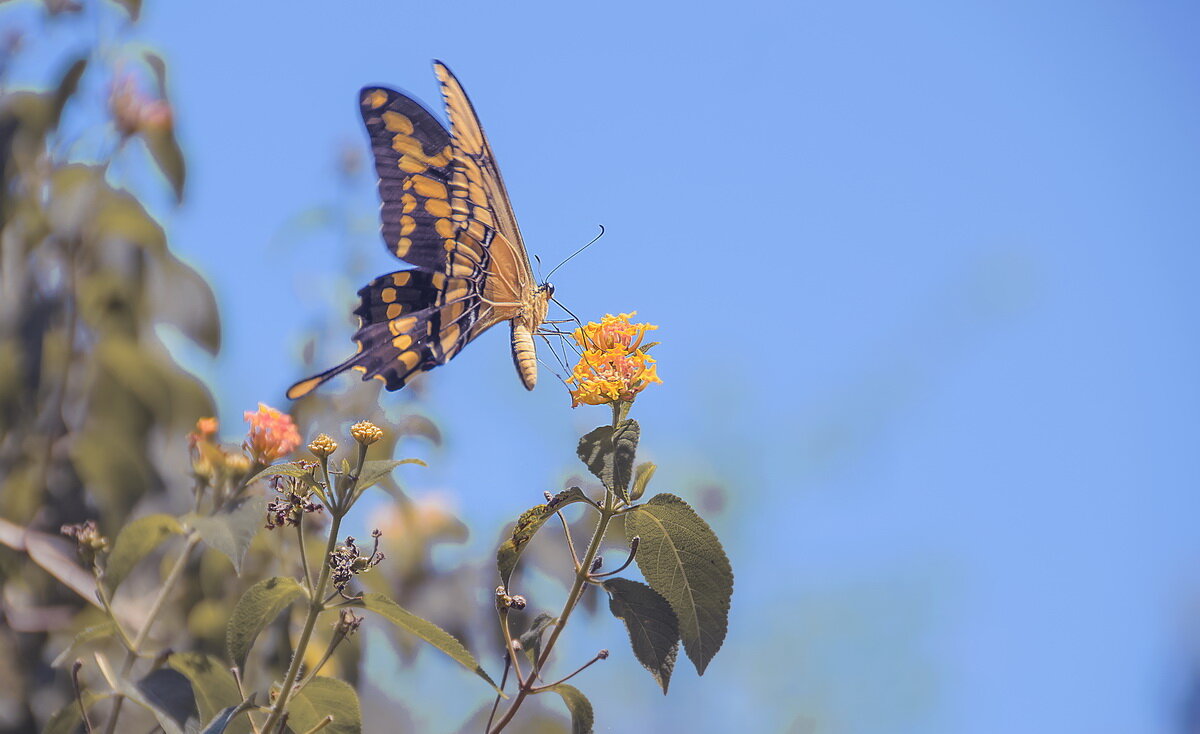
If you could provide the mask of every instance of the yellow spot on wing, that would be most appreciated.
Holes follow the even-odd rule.
[[[446,199],[449,195],[444,184],[425,176],[421,176],[412,178],[414,188],[419,195],[428,198]]]
[[[388,287],[381,290],[380,295],[381,299],[386,303],[391,303],[396,300],[397,292],[395,288]]]
[[[390,110],[383,113],[382,118],[386,127],[390,132],[397,133],[402,133],[409,136],[414,130],[413,124],[408,117],[397,112]]]
[[[451,213],[450,204],[443,199],[434,199],[430,198],[425,203],[425,209],[432,215],[438,217],[449,217]]]
[[[400,229],[400,233],[402,236],[406,236],[412,233],[416,227],[416,221],[412,216],[406,215],[402,215],[399,221]]]
[[[362,101],[363,105],[373,109],[380,107],[387,102],[387,94],[381,90],[376,89],[365,95]]]

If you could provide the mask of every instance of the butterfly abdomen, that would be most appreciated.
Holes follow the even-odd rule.
[[[512,320],[511,342],[513,359],[519,376],[526,389],[533,390],[537,381],[537,364],[535,346],[530,328],[517,320]]]

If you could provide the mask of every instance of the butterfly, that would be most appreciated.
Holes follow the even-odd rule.
[[[361,113],[370,138],[379,180],[383,240],[391,253],[415,267],[379,276],[357,292],[362,302],[354,311],[361,323],[353,338],[359,347],[357,353],[337,366],[294,384],[287,392],[289,399],[299,398],[340,373],[352,369],[384,382],[388,390],[400,390],[413,375],[447,363],[475,338],[501,321],[510,321],[512,355],[520,380],[531,391],[538,380],[534,336],[545,320],[554,288],[548,283],[537,284],[500,172],[476,113],[460,82],[442,62],[433,62],[450,122],[449,130],[418,101],[396,90],[368,86],[360,91]]]

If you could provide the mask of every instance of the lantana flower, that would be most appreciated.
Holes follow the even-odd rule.
[[[583,404],[598,405],[632,401],[648,384],[661,381],[656,372],[655,360],[647,355],[643,343],[645,332],[659,328],[649,323],[631,323],[630,319],[636,312],[616,315],[606,314],[599,323],[590,321],[586,326],[574,330],[573,337],[583,351],[567,382],[576,384],[571,393],[574,407]]]
[[[256,460],[264,464],[268,464],[280,457],[290,453],[301,444],[301,437],[295,424],[290,416],[260,402],[257,412],[246,411],[243,416],[250,426],[244,446]]]

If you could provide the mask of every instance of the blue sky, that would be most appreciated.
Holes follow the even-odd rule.
[[[584,319],[631,309],[662,327],[657,355],[663,380],[637,403],[645,453],[660,464],[656,487],[697,501],[705,486],[723,485],[728,503],[713,520],[738,573],[729,638],[704,679],[680,668],[667,698],[636,690],[623,711],[618,693],[636,671],[627,656],[587,673],[603,731],[641,731],[647,718],[665,730],[837,732],[1176,732],[1187,672],[1195,667],[1200,555],[1196,517],[1198,379],[1196,274],[1200,265],[1199,6],[1186,2],[1061,2],[457,4],[365,1],[348,5],[148,2],[139,36],[166,54],[190,175],[184,207],[162,211],[174,248],[211,278],[221,303],[227,346],[213,365],[189,356],[216,386],[227,421],[260,400],[282,405],[305,329],[326,318],[328,293],[348,300],[357,285],[342,274],[349,258],[365,279],[397,268],[369,231],[352,254],[334,237],[301,232],[296,216],[332,201],[369,223],[378,204],[369,178],[338,185],[332,167],[342,145],[366,151],[355,95],[367,83],[399,87],[438,108],[430,58],[446,60],[470,92],[496,150],[530,250],[554,264],[606,226],[606,237],[555,275],[556,294]],[[428,473],[409,475],[412,491],[453,491],[482,555],[495,530],[570,470],[575,439],[604,415],[570,410],[549,377],[530,395],[513,376],[505,336],[497,329],[431,376],[429,399],[450,440]],[[352,351],[348,326],[321,347],[330,360]],[[609,622],[593,632],[621,648],[624,632]]]

